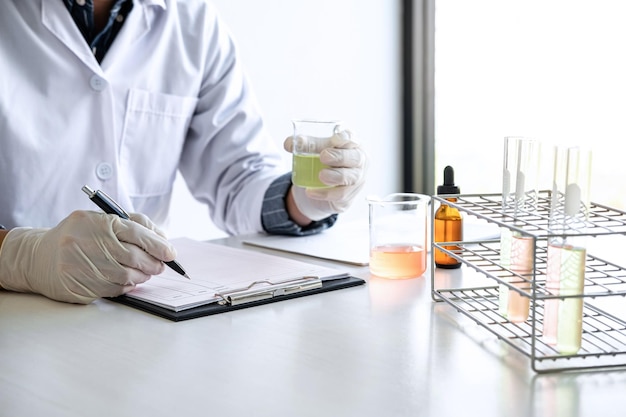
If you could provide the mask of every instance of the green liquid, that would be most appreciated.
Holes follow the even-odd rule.
[[[580,350],[582,339],[583,303],[583,298],[570,298],[559,301],[557,332],[557,350],[563,354],[575,354]],[[560,285],[559,291],[560,295],[582,295],[584,291],[584,281],[585,271],[586,249],[577,247],[566,246],[559,248],[561,264],[559,281]]]
[[[319,180],[319,172],[323,169],[329,167],[321,163],[320,158],[318,154],[298,154],[293,156],[292,179],[293,183],[298,186],[308,188],[327,188],[330,187]]]

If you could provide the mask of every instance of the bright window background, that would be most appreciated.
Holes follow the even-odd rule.
[[[457,183],[463,193],[501,192],[502,148],[504,136],[533,136],[544,141],[591,145],[593,153],[591,200],[626,210],[626,0],[471,0],[436,0],[435,25],[435,145],[436,183],[441,184],[444,166],[452,165],[455,169]],[[550,173],[545,172],[542,178],[547,187],[551,181]]]

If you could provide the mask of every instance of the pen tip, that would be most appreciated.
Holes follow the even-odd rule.
[[[188,276],[189,275],[185,273],[184,276],[186,278],[190,280],[192,279]]]

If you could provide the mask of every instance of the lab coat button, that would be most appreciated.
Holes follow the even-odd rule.
[[[96,174],[99,179],[103,180],[107,180],[111,178],[113,174],[113,168],[111,164],[106,162],[102,162],[97,165],[96,170]]]
[[[107,84],[105,80],[101,77],[97,75],[95,75],[91,77],[90,81],[90,85],[94,91],[101,91],[105,89]]]

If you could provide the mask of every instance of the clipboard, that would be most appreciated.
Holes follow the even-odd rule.
[[[323,281],[315,277],[304,277],[291,281],[276,284],[257,286],[258,282],[245,288],[230,291],[220,294],[222,300],[180,311],[175,311],[144,301],[129,297],[124,295],[108,299],[112,301],[132,307],[157,316],[177,322],[267,304],[341,289],[353,287],[365,284],[365,280],[352,276],[327,281]]]

